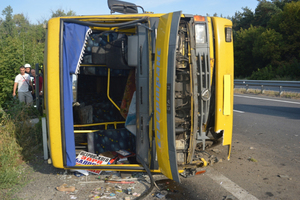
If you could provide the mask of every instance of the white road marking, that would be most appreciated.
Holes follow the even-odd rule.
[[[262,100],[266,100],[271,101],[280,102],[294,104],[299,104],[300,106],[300,102],[287,101],[281,100],[271,99],[265,98],[253,97],[241,95],[233,95],[237,97],[249,98]]]
[[[241,200],[258,200],[257,198],[249,193],[245,190],[239,186],[223,175],[213,169],[214,168],[208,167],[206,173],[207,176],[209,177],[225,189],[238,199]]]
[[[234,110],[233,109],[234,112],[241,113],[246,113],[244,111]]]

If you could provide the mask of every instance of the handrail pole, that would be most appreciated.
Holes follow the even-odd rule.
[[[110,68],[108,68],[108,72],[107,85],[107,96],[108,98],[115,107],[120,111],[120,109],[116,104],[110,97],[110,93],[109,95],[110,91]]]

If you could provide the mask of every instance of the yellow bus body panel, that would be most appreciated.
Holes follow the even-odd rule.
[[[157,35],[155,55],[154,76],[154,112],[155,136],[157,153],[157,157],[160,169],[164,175],[171,179],[173,179],[170,166],[169,157],[167,122],[167,104],[166,106],[167,98],[167,75],[168,57],[170,32],[172,19],[172,13],[160,17],[159,23],[157,31]]]
[[[209,52],[210,58],[210,64],[211,70],[210,85],[212,85],[212,81],[213,77],[212,79],[214,68],[214,49],[213,34],[212,25],[212,21],[211,17],[207,17],[207,23],[208,21],[207,25],[209,33],[209,45],[210,49],[209,47],[210,54]]]
[[[233,42],[231,37],[231,42],[225,42],[225,27],[232,27],[232,21],[225,19],[216,17],[212,17],[213,25],[214,29],[215,45],[215,60],[216,86],[215,84],[216,91],[215,114],[215,132],[223,131],[223,145],[229,145],[228,158],[229,160],[230,156],[231,146],[232,140],[233,113],[233,88],[234,74],[233,70],[234,66],[233,55]]]
[[[51,34],[48,34],[47,55],[47,61],[45,69],[46,71],[47,77],[45,85],[46,85],[46,89],[47,95],[46,93],[47,100],[46,98],[47,106],[46,104],[47,119],[48,129],[50,148],[50,152],[53,164],[53,166],[59,168],[63,168],[62,146],[61,129],[60,104],[60,83],[59,76],[60,78],[59,71],[59,45],[60,37],[59,39],[60,33],[60,18],[52,18],[48,23],[48,32],[51,32]]]

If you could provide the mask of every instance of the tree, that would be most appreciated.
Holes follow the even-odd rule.
[[[251,78],[261,78],[284,77],[292,77],[296,79],[300,78],[300,23],[300,0],[258,0],[259,3],[254,14],[251,10],[243,8],[243,12],[236,12],[234,17],[232,17],[233,26],[235,65],[235,75],[239,77],[248,77],[252,74]]]
[[[281,56],[282,40],[282,35],[274,30],[272,29],[266,29],[265,31],[260,34],[254,42],[253,51],[253,55],[255,59],[260,59],[264,66],[275,61],[279,61]]]
[[[240,30],[241,28],[243,29],[247,29],[253,24],[254,20],[254,13],[247,7],[243,8],[242,7],[243,12],[239,12],[239,11],[235,13],[235,16],[231,19],[233,23],[233,29],[236,31]]]
[[[19,67],[25,63],[29,63],[33,65],[37,63],[43,63],[44,55],[43,50],[44,52],[46,33],[46,29],[44,29],[42,22],[36,25],[30,24],[29,19],[22,14],[23,13],[13,15],[13,10],[11,6],[8,6],[2,11],[3,19],[0,19],[0,80],[2,80],[0,83],[0,106],[9,99],[12,95],[13,82],[15,77],[19,72]],[[58,11],[52,11],[52,17],[65,16],[75,15],[75,13],[71,10],[67,12],[61,9],[56,10]]]
[[[279,8],[282,10],[283,10],[284,6],[288,3],[294,2],[298,2],[300,0],[271,0],[273,4],[274,4]]]
[[[64,10],[60,9],[59,9],[55,11],[51,10],[52,13],[51,18],[65,16],[75,16],[76,14],[74,11],[70,10],[69,10],[66,14]]]
[[[256,40],[265,30],[265,28],[261,27],[255,27],[251,25],[250,28],[246,29],[242,29],[236,32],[234,42],[234,48],[235,70],[235,74],[237,77],[241,76],[245,77],[251,75],[251,73],[259,68],[263,67],[263,65],[260,61],[260,60],[256,58],[257,56],[253,51],[254,45]]]
[[[299,58],[300,54],[300,46],[299,48],[300,42],[300,15],[299,17],[300,9],[300,1],[296,2],[292,1],[294,2],[288,3],[286,3],[283,9],[283,11],[272,17],[268,24],[268,27],[273,29],[280,33],[283,37],[284,44],[282,49],[285,59],[291,59],[292,57]]]
[[[284,38],[285,44],[285,49],[283,49],[285,54],[288,58],[290,58],[294,57],[299,59],[300,55],[300,1],[296,2],[292,2],[285,5],[283,11],[280,15],[281,20],[279,24],[280,33],[282,33]]]
[[[0,48],[0,79],[4,81],[0,81],[0,104],[2,104],[10,98],[12,94],[13,81],[19,67],[23,64],[22,61],[22,52],[20,40],[19,41],[17,37],[11,37],[10,35],[5,38],[1,40],[2,45],[2,48]]]
[[[13,16],[13,20],[19,34],[21,32],[26,32],[29,28],[30,24],[28,19],[23,16],[25,15],[21,14],[16,14]]]
[[[5,20],[1,23],[2,28],[1,30],[4,34],[6,37],[10,35],[11,37],[14,33],[13,34],[14,26],[14,22],[12,17],[13,9],[12,10],[11,6],[7,6],[2,12],[2,15],[5,16]]]
[[[281,9],[276,6],[276,5],[271,2],[264,0],[257,0],[260,2],[255,10],[255,17],[253,25],[256,26],[268,27],[267,26],[267,25],[272,16],[277,14],[281,12]]]
[[[258,70],[264,68],[270,64],[274,64],[276,69],[278,63],[281,59],[281,52],[283,42],[283,38],[281,34],[272,29],[266,29],[263,27],[256,27],[250,26],[250,29],[242,29],[236,33],[236,36],[234,44],[235,52],[235,75],[238,77],[247,77],[251,75],[253,71],[258,71],[256,74],[257,77],[264,77],[259,75],[259,73],[263,73],[267,71],[265,70],[260,71]],[[267,70],[271,72],[272,67],[268,67]],[[266,77],[272,77],[270,76],[263,76]]]

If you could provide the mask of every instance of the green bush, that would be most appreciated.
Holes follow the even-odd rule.
[[[275,75],[275,74],[271,65],[268,65],[268,66],[261,69],[259,69],[256,71],[252,72],[252,74],[250,78],[250,79],[255,80],[270,80],[274,79]]]
[[[9,188],[14,185],[23,182],[25,178],[24,173],[24,167],[22,167],[23,161],[27,161],[31,159],[36,153],[42,151],[42,133],[41,122],[34,125],[28,120],[38,117],[38,112],[35,108],[27,106],[14,99],[5,104],[6,107],[3,109],[2,114],[0,121],[0,189]]]
[[[299,80],[300,78],[300,62],[296,59],[292,59],[291,61],[287,63],[287,62],[282,63],[276,70],[276,74],[278,78],[286,77],[290,77],[287,79],[295,80]]]
[[[281,62],[277,63],[274,65],[269,65],[263,68],[256,71],[252,72],[252,76],[251,74],[250,79],[255,80],[300,80],[300,63],[297,59],[293,59],[289,62]]]

